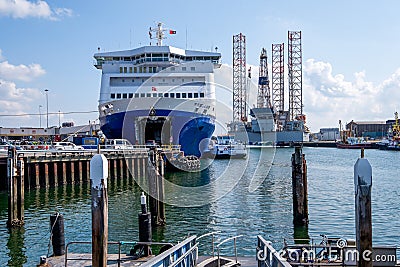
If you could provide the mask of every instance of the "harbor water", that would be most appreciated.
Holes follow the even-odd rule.
[[[258,161],[261,149],[251,149],[248,160],[215,160],[207,169],[197,173],[167,173],[166,178],[174,184],[189,187],[199,187],[194,203],[185,203],[177,195],[179,206],[175,206],[172,189],[166,188],[171,205],[166,206],[167,225],[154,229],[153,236],[154,241],[176,242],[191,234],[199,235],[214,231],[221,231],[218,240],[237,235],[243,235],[238,241],[238,251],[240,256],[255,256],[256,235],[261,235],[275,243],[276,248],[282,246],[283,239],[304,238],[313,238],[319,243],[319,235],[324,234],[330,237],[355,238],[354,184],[353,175],[354,164],[360,154],[360,150],[351,150],[331,148],[303,148],[308,167],[309,228],[294,228],[292,221],[291,154],[295,152],[293,148],[278,148],[276,152],[271,166]],[[91,223],[90,190],[89,186],[76,185],[64,187],[25,191],[25,225],[21,228],[7,230],[7,192],[0,192],[0,266],[36,266],[41,255],[49,255],[49,215],[57,211],[64,215],[66,243],[72,241],[91,241]],[[372,204],[373,224],[373,245],[399,245],[400,235],[400,173],[399,169],[400,153],[393,151],[367,150],[366,155],[373,168]],[[108,187],[109,205],[109,241],[138,241],[138,228],[137,215],[140,210],[140,187],[125,180],[110,182]],[[227,172],[231,178],[215,184],[211,189],[206,186],[218,180],[228,169],[233,171]],[[210,253],[211,246],[204,241],[200,248],[205,253]],[[227,246],[222,249],[222,254],[233,254],[232,247]],[[203,187],[208,190],[198,192]],[[91,248],[84,248],[88,253]],[[111,251],[116,249],[110,246]]]

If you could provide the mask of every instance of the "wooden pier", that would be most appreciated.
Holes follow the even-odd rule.
[[[8,190],[8,207],[9,217],[7,222],[8,226],[19,226],[24,224],[24,190],[57,187],[66,185],[81,184],[90,184],[90,161],[97,152],[96,150],[52,151],[18,151],[11,147],[7,152],[0,154],[0,190]],[[144,147],[138,147],[140,148],[128,149],[101,150],[101,154],[106,157],[108,165],[108,170],[109,184],[123,180],[133,180],[147,192],[150,194],[150,209],[155,225],[165,224],[165,215],[163,199],[164,195],[163,177],[164,173],[164,165],[161,154],[163,150],[150,150]]]
[[[24,189],[55,187],[68,184],[80,184],[89,183],[90,160],[96,153],[96,151],[90,151],[78,150],[74,151],[53,152],[49,151],[17,152],[16,154],[17,170],[24,181]],[[128,176],[135,177],[145,177],[147,173],[148,150],[144,149],[136,149],[134,150],[109,150],[100,152],[108,158],[109,170],[109,176],[111,179]],[[7,154],[0,155],[0,190],[7,190]]]

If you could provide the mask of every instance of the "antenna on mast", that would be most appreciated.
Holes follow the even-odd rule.
[[[164,35],[164,33],[166,30],[162,28],[162,24],[164,23],[158,22],[157,24],[157,28],[155,29],[150,27],[149,30],[149,34],[150,40],[152,39],[156,39],[157,41],[157,46],[162,46],[162,40],[167,38]],[[155,33],[155,37],[153,37],[153,32]]]

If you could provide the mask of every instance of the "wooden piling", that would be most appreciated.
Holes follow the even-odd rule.
[[[104,155],[98,154],[93,156],[90,162],[90,169],[92,208],[92,266],[107,267],[107,252],[108,230],[108,203],[107,188],[108,166],[107,160]]]
[[[292,156],[292,184],[293,206],[293,222],[295,226],[301,226],[308,225],[308,203],[307,180],[307,169],[305,157],[300,146],[295,146],[295,152]]]
[[[23,161],[17,159],[17,154],[15,146],[10,146],[8,149],[7,167],[8,203],[8,215],[7,226],[9,227],[22,226],[24,223],[24,192],[23,185],[24,187],[23,174],[24,169],[23,165]]]
[[[75,184],[75,161],[70,161],[70,177],[71,181],[70,184]]]
[[[53,180],[54,187],[57,187],[58,185],[58,166],[57,162],[52,162],[53,168],[52,166],[53,173],[52,171],[52,175],[54,182]]]
[[[78,183],[81,184],[83,183],[83,165],[82,160],[80,160],[77,162],[78,172]]]
[[[355,201],[356,223],[356,244],[357,250],[360,256],[357,262],[357,267],[373,267],[372,254],[372,220],[371,199],[372,177],[372,168],[368,160],[363,157],[363,150],[360,158],[359,158],[354,166]]]
[[[44,167],[44,187],[46,187],[46,188],[50,186],[49,175],[49,163],[45,162],[43,167]]]
[[[67,162],[62,161],[64,162],[61,163],[62,171],[62,184],[65,185],[67,184]]]
[[[35,188],[40,188],[40,167],[39,163],[34,163],[34,170],[35,184]]]

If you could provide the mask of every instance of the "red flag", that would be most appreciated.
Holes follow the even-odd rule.
[[[176,34],[176,31],[174,30],[169,30],[169,34]]]
[[[157,91],[156,87],[152,87],[152,91]]]

